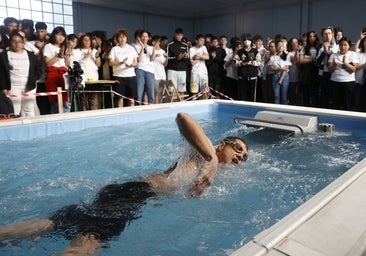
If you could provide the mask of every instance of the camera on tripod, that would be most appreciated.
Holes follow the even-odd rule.
[[[83,86],[82,82],[83,78],[82,76],[84,72],[80,65],[80,63],[76,61],[73,61],[73,65],[72,69],[71,67],[68,68],[68,72],[70,80],[70,89],[75,90],[82,90],[84,86]]]
[[[71,111],[78,111],[83,109],[82,106],[87,104],[86,103],[85,90],[84,91],[85,84],[83,81],[83,76],[84,72],[80,65],[80,63],[76,61],[73,61],[73,66],[68,68],[69,87],[71,96]]]

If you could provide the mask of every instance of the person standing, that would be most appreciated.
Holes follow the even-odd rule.
[[[268,64],[270,69],[273,73],[272,84],[273,84],[275,104],[288,104],[288,96],[289,78],[288,71],[291,64],[290,57],[285,53],[284,49],[284,45],[282,41],[278,41],[275,43],[276,47],[276,54],[271,56]]]
[[[350,110],[354,110],[355,81],[355,72],[358,66],[359,61],[358,57],[356,53],[350,50],[351,46],[351,40],[346,37],[342,37],[339,42],[339,52],[333,54],[329,57],[328,64],[328,69],[331,74],[331,107],[335,109]]]
[[[155,104],[155,95],[154,90],[155,82],[154,67],[153,62],[155,58],[154,47],[148,44],[149,39],[149,35],[147,31],[142,31],[140,35],[136,35],[137,42],[133,45],[138,55],[138,61],[136,69],[135,68],[137,83],[137,99],[139,103],[143,103],[144,92],[148,93],[147,94],[149,104]]]
[[[223,82],[222,93],[233,99],[238,99],[238,69],[236,65],[234,60],[234,56],[236,56],[238,51],[242,49],[242,45],[240,41],[241,40],[232,40],[231,46],[233,51],[229,51],[224,60],[224,66],[226,73],[224,77]]]
[[[239,100],[254,101],[254,96],[256,88],[257,79],[258,71],[258,67],[261,61],[261,57],[256,48],[252,48],[252,43],[249,37],[245,37],[243,42],[244,46],[237,54],[236,60],[236,64],[238,67],[238,75],[239,79],[238,90],[238,96]]]
[[[327,63],[329,58],[331,54],[338,52],[339,48],[337,44],[335,43],[334,34],[333,28],[328,26],[323,28],[321,32],[323,39],[323,43],[320,45],[317,56],[317,64],[319,68],[318,76],[319,86],[319,96],[318,103],[319,107],[328,108],[329,106],[329,98],[330,82],[330,78],[331,74],[329,73]]]
[[[36,81],[42,74],[40,62],[36,56],[31,52],[29,52],[24,49],[25,39],[18,31],[10,36],[10,45],[9,50],[5,51],[0,54],[0,87],[1,93],[6,94],[4,95],[13,94],[17,97],[11,97],[14,109],[14,113],[25,117],[29,117],[39,115],[39,111],[36,102],[34,93],[36,92]],[[28,93],[30,95],[26,97],[20,96],[24,93]]]
[[[162,89],[163,85],[162,85],[166,80],[166,75],[165,66],[166,68],[168,62],[168,58],[166,52],[160,47],[161,41],[161,37],[158,35],[156,35],[152,37],[152,45],[154,48],[154,52],[155,54],[153,63],[154,67],[155,83],[155,101],[156,103],[160,103],[162,98]]]
[[[274,88],[273,84],[273,80],[274,72],[270,70],[269,66],[269,62],[272,56],[276,55],[276,44],[274,40],[268,39],[268,44],[267,42],[268,47],[268,51],[266,53],[264,57],[264,64],[262,72],[263,82],[263,92],[262,96],[265,103],[274,103],[274,93],[273,88]]]
[[[318,69],[316,60],[318,45],[319,47],[319,39],[314,31],[308,31],[307,34],[307,40],[305,45],[302,49],[300,53],[298,63],[300,64],[299,77],[299,81],[301,85],[303,93],[303,101],[304,105],[312,107],[317,106],[318,102],[317,101],[317,81],[316,77],[318,76]]]
[[[183,29],[177,28],[175,32],[173,41],[168,44],[167,49],[168,59],[167,72],[167,76],[168,80],[171,80],[173,84],[177,89],[179,93],[183,94],[187,91],[186,85],[187,73],[189,62],[189,49],[187,44],[181,41],[184,36]]]
[[[137,86],[135,68],[137,65],[137,58],[138,56],[135,49],[131,45],[127,44],[129,34],[126,30],[118,29],[114,36],[117,45],[112,48],[108,56],[108,60],[109,64],[113,69],[113,76],[116,81],[117,79],[119,83],[115,84],[114,90],[120,95],[116,95],[117,103],[117,107],[124,107],[124,99],[122,96],[128,97],[129,103],[130,106],[134,106],[134,102],[137,98]]]
[[[201,34],[196,35],[196,45],[191,48],[189,53],[190,55],[190,59],[192,67],[191,74],[191,80],[190,91],[192,94],[196,94],[204,90],[207,91],[208,89],[208,73],[205,61],[209,59],[209,55],[207,49],[205,45],[205,37]]]
[[[98,70],[101,65],[101,59],[98,50],[92,47],[92,38],[90,34],[83,34],[79,39],[78,43],[78,47],[72,51],[73,53],[73,60],[79,62],[82,69],[84,71],[83,76],[87,81],[99,81],[99,74]],[[81,101],[81,106],[82,110],[95,110],[101,108],[101,95],[99,92],[95,92],[89,91],[90,89],[98,90],[99,87],[95,88],[90,88],[85,95],[86,99]]]
[[[300,96],[302,93],[300,90],[299,81],[298,71],[298,67],[297,63],[298,61],[300,48],[299,39],[295,37],[294,37],[289,40],[287,48],[288,48],[288,56],[290,56],[291,65],[289,67],[289,83],[288,96],[289,104],[292,105],[302,105],[301,99]]]
[[[264,76],[265,56],[268,50],[264,47],[263,42],[263,37],[260,35],[256,35],[253,37],[253,41],[254,47],[258,52],[260,56],[260,59],[258,67],[257,86],[257,88],[255,100],[256,101],[264,102],[264,98],[266,98],[262,96],[267,92],[264,89]]]
[[[29,43],[32,43],[38,50],[39,48],[39,52],[38,54],[41,61],[43,58],[42,53],[43,55],[43,50],[44,46],[48,43],[49,39],[49,35],[47,31],[47,27],[46,23],[42,22],[37,22],[35,25],[35,30],[36,28],[35,35],[35,40],[34,40]],[[43,115],[50,114],[50,105],[49,101],[47,97],[38,97],[36,98],[38,107],[40,111],[40,114]],[[37,84],[37,93],[42,93],[46,92],[45,83],[46,72],[46,68],[44,63],[43,61],[41,62],[42,68],[42,75],[40,79],[38,79]]]
[[[46,78],[45,80],[46,92],[57,92],[57,87],[61,87],[65,91],[65,84],[63,75],[67,72],[70,65],[70,53],[66,53],[66,33],[63,27],[59,26],[60,27],[55,27],[51,34],[50,38],[49,43],[44,46],[43,51],[44,60],[46,68]],[[58,103],[57,96],[50,95],[52,96],[48,96],[51,108],[50,111],[51,114],[59,113]],[[68,101],[68,93],[62,93],[63,109],[64,112],[70,112],[70,105]]]
[[[226,50],[222,49],[220,45],[217,37],[213,36],[211,39],[211,48],[207,49],[209,53],[209,60],[206,60],[206,64],[208,72],[208,77],[209,87],[219,92],[221,92],[222,82],[223,82],[224,70],[224,61],[226,54]],[[215,92],[214,92],[215,96],[218,97],[220,95]]]

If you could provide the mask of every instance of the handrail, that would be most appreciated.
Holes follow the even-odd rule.
[[[302,135],[304,132],[301,126],[294,124],[285,124],[280,122],[264,120],[262,119],[251,118],[239,116],[236,116],[233,118],[235,123],[238,124],[238,119],[241,119],[243,121],[253,121],[265,123],[270,124],[274,124],[286,126],[298,128],[300,131]]]

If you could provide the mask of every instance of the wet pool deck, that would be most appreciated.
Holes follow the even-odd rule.
[[[350,256],[365,255],[366,249],[366,158],[365,158],[328,186],[267,230],[263,231],[257,235],[248,243],[231,254],[231,256],[281,256],[285,255],[306,256]],[[328,115],[336,117],[346,117],[361,121],[362,128],[366,128],[366,113],[360,113],[299,107],[257,103],[237,102],[218,100],[211,100],[182,103],[173,103],[118,109],[111,109],[73,113],[68,113],[61,115],[50,115],[31,118],[20,118],[12,120],[0,121],[0,140],[13,139],[23,139],[25,135],[32,138],[54,134],[53,128],[60,130],[58,133],[80,130],[90,125],[89,119],[100,118],[91,124],[95,127],[130,121],[128,115],[119,114],[142,111],[171,109],[170,114],[180,111],[192,111],[192,105],[199,113],[206,105],[217,104],[243,106],[268,109],[280,111],[288,111],[316,115]],[[41,124],[43,123],[52,123],[44,126],[37,126],[37,131],[26,125],[31,124]],[[67,121],[80,120],[76,128]],[[104,119],[100,117],[112,116],[116,118]],[[143,118],[149,118],[146,114]]]

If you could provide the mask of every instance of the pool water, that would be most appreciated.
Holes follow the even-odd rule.
[[[208,113],[194,115],[215,145],[225,136],[240,136],[246,139],[250,148],[249,160],[237,168],[230,165],[220,165],[217,178],[209,190],[199,199],[186,198],[183,193],[176,193],[170,196],[151,199],[142,207],[139,218],[131,222],[120,235],[105,245],[96,255],[227,255],[247,242],[256,234],[272,225],[310,198],[366,156],[366,136],[359,132],[338,129],[334,134],[320,133],[292,136],[234,124],[231,113]],[[127,124],[116,126],[88,129],[78,132],[24,141],[2,141],[0,145],[0,218],[0,226],[23,220],[47,217],[63,206],[83,202],[91,202],[99,189],[110,183],[121,183],[137,179],[142,176],[166,170],[184,150],[184,144],[173,119],[163,119],[151,122]],[[49,235],[28,240],[0,242],[0,255],[49,255],[53,253],[60,254],[70,242],[59,235]]]

